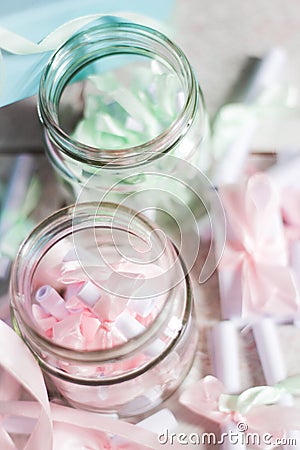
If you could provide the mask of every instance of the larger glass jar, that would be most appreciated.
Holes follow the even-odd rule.
[[[73,406],[105,413],[115,413],[125,417],[143,413],[156,406],[172,393],[184,379],[192,363],[197,341],[193,300],[188,276],[175,248],[165,235],[144,217],[129,209],[112,204],[85,203],[63,209],[48,218],[37,227],[22,245],[13,267],[11,283],[11,300],[14,329],[21,335],[60,394]]]
[[[191,188],[201,190],[201,178],[199,171],[208,172],[211,163],[209,151],[205,143],[208,133],[208,122],[202,94],[194,73],[188,60],[182,51],[164,35],[155,30],[138,24],[112,20],[111,23],[96,22],[67,41],[51,58],[42,75],[38,98],[38,107],[40,119],[43,125],[48,157],[73,198],[80,196],[80,201],[100,200],[120,203],[127,197],[126,203],[138,210],[151,210],[151,218],[161,225],[167,223],[166,217],[186,217],[186,204],[197,215],[203,213],[201,202],[196,200]]]

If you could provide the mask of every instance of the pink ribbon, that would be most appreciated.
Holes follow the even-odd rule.
[[[237,424],[241,423],[245,424],[249,432],[256,432],[260,434],[270,433],[274,439],[283,436],[286,430],[300,429],[300,410],[293,407],[288,407],[277,405],[250,405],[247,411],[242,413],[233,409],[223,410],[220,406],[220,399],[223,394],[226,394],[224,385],[216,378],[212,376],[206,376],[206,377],[187,389],[180,397],[180,403],[195,413],[201,416],[209,419],[221,425],[232,421]],[[237,431],[239,430],[237,425]]]
[[[247,317],[262,313],[282,316],[293,315],[299,308],[296,290],[288,263],[287,248],[281,216],[278,194],[266,174],[259,173],[251,176],[247,182],[241,185],[229,185],[220,187],[220,196],[225,209],[228,227],[223,257],[219,267],[219,276],[222,304],[226,317],[238,316]]]
[[[34,358],[26,346],[16,333],[4,322],[0,321],[0,364],[3,370],[0,374],[0,448],[4,450],[18,450],[9,433],[23,433],[22,439],[23,443],[22,450],[74,450],[75,448],[95,450],[125,449],[130,450],[157,449],[159,445],[157,436],[151,432],[129,423],[117,419],[63,406],[49,402],[41,370]],[[170,450],[181,450],[179,444],[167,444],[163,447]],[[119,435],[122,439],[117,443],[108,435]],[[24,389],[30,401],[20,400],[20,393],[24,398]]]

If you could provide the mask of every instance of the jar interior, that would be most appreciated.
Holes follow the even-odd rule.
[[[122,345],[141,334],[156,320],[168,301],[174,302],[176,312],[176,298],[169,299],[175,283],[179,283],[182,276],[179,265],[168,266],[164,247],[155,242],[158,231],[148,233],[142,236],[121,228],[114,228],[107,226],[96,226],[73,231],[53,243],[40,259],[33,272],[30,284],[30,294],[27,298],[27,310],[31,311],[31,319],[42,336],[58,345],[78,351],[106,350],[113,347]],[[178,319],[181,320],[180,301],[178,301]],[[179,287],[180,295],[184,297],[185,293]],[[160,341],[159,346],[164,347],[164,342]],[[161,236],[161,244],[165,245]]]
[[[76,73],[68,82],[64,88],[59,103],[59,123],[61,128],[76,141],[94,148],[110,150],[125,149],[142,145],[154,139],[165,131],[176,121],[183,109],[186,99],[185,89],[179,76],[168,62],[154,55],[146,56],[137,54],[123,53],[121,49],[118,54],[105,55],[87,64]]]

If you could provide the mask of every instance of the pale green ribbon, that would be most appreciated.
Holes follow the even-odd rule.
[[[230,103],[223,106],[217,114],[212,127],[212,151],[216,162],[225,154],[231,143],[235,140],[237,135],[249,121],[254,118],[261,120],[270,117],[274,118],[286,117],[294,113],[299,109],[298,100],[299,91],[292,84],[276,83],[263,91],[254,102],[250,104],[234,103]]]
[[[0,26],[0,49],[4,50],[10,53],[21,55],[35,54],[45,52],[56,49],[75,33],[83,27],[96,19],[109,16],[123,18],[130,21],[135,21],[157,29],[166,28],[159,22],[151,18],[139,14],[122,11],[113,14],[93,14],[79,17],[65,23],[58,27],[41,41],[36,43],[18,34]]]
[[[41,194],[41,187],[38,179],[35,175],[31,181],[22,207],[20,211],[9,218],[13,225],[7,233],[3,236],[1,236],[1,255],[14,259],[21,243],[27,236],[35,225],[35,221],[30,216],[37,205]]]
[[[26,55],[43,53],[55,50],[61,46],[66,40],[85,26],[99,18],[109,17],[122,18],[127,21],[137,22],[144,25],[163,31],[168,32],[170,31],[165,25],[151,18],[135,13],[121,11],[110,15],[106,14],[93,14],[79,17],[64,23],[38,43],[36,43],[18,34],[0,26],[0,95],[3,90],[5,81],[4,76],[5,70],[3,57],[1,51],[1,49],[13,54],[20,55]],[[34,72],[31,76],[35,76]]]
[[[249,411],[252,407],[258,406],[276,404],[284,394],[288,394],[298,396],[300,396],[300,376],[296,375],[279,382],[273,386],[258,386],[250,388],[237,395],[221,394],[219,400],[219,410],[222,412],[228,412],[233,411],[238,412],[243,415]]]

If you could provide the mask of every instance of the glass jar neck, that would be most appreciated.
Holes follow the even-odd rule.
[[[194,119],[196,112],[200,109],[204,119],[204,108],[202,95],[191,67],[183,52],[164,35],[152,29],[132,23],[115,22],[110,24],[97,23],[92,27],[73,36],[53,55],[45,69],[41,79],[38,100],[38,108],[40,117],[52,142],[67,155],[73,159],[99,167],[106,165],[113,167],[127,167],[141,164],[157,158],[171,150],[186,134]],[[161,62],[170,69],[179,80],[184,96],[184,103],[178,115],[168,128],[152,139],[140,145],[118,150],[92,147],[75,140],[62,129],[59,120],[59,105],[62,94],[66,86],[81,70],[97,60],[109,56],[122,54],[142,56]]]

